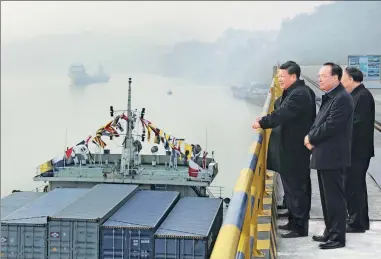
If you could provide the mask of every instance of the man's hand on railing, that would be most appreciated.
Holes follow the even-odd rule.
[[[256,120],[252,126],[253,129],[256,129],[261,128],[261,127],[259,123],[259,122],[262,118],[263,117],[260,117],[256,118]]]
[[[258,121],[254,122],[254,124],[252,126],[253,129],[257,129],[261,128],[261,127]]]

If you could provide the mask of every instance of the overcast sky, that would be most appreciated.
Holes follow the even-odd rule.
[[[248,2],[228,1],[222,2],[191,1],[127,2],[83,2],[79,1],[63,2],[34,2],[9,1],[1,3],[1,28],[2,42],[8,42],[19,39],[46,34],[53,34],[76,33],[86,31],[117,33],[121,31],[126,34],[148,36],[154,39],[171,41],[195,39],[202,40],[215,40],[226,28],[257,30],[279,29],[283,19],[294,17],[297,13],[312,12],[316,6],[329,2],[298,1],[284,2],[264,2],[258,1]]]

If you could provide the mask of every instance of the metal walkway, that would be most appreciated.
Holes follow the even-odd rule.
[[[347,259],[368,258],[377,258],[381,253],[381,212],[380,208],[381,196],[381,190],[369,174],[367,180],[369,207],[370,212],[369,215],[371,221],[370,230],[365,233],[357,234],[347,233],[346,247],[341,249],[323,250],[318,248],[318,243],[312,240],[312,236],[316,234],[320,235],[323,233],[325,225],[323,219],[316,171],[312,171],[311,175],[312,187],[312,195],[311,218],[309,225],[309,236],[307,237],[292,239],[284,239],[278,236],[282,233],[282,230],[278,230],[277,237],[277,243],[278,259],[316,259],[321,258],[328,259],[333,258],[338,259],[343,258]],[[287,220],[278,220],[278,224],[285,224]],[[381,133],[377,133],[380,139]]]

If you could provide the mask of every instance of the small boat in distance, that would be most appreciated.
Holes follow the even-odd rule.
[[[167,93],[168,95],[172,95],[172,91],[170,90],[168,90]]]
[[[110,78],[110,76],[104,73],[103,68],[102,66],[99,66],[98,71],[96,74],[90,75],[87,73],[85,67],[81,64],[74,64],[69,67],[69,76],[71,80],[71,85],[74,86],[84,86],[96,83],[104,83],[109,82]]]

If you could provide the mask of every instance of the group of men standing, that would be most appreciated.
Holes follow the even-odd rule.
[[[288,223],[278,228],[290,231],[282,235],[283,238],[294,238],[308,236],[309,222],[311,203],[311,188],[310,169],[317,169],[320,195],[325,225],[325,232],[321,235],[313,236],[313,240],[322,243],[318,246],[322,249],[330,249],[344,247],[346,242],[346,233],[362,233],[369,229],[369,224],[366,183],[366,173],[369,166],[370,158],[374,156],[373,133],[375,114],[375,106],[373,96],[362,84],[363,76],[359,69],[349,67],[344,70],[338,65],[330,62],[323,64],[318,75],[320,89],[324,91],[319,111],[316,115],[315,93],[300,79],[301,71],[300,66],[292,60],[280,65],[280,71],[278,75],[280,86],[283,90],[282,96],[276,100],[274,111],[269,115],[258,118],[252,128],[273,129],[270,141],[272,145],[271,155],[277,160],[276,169],[280,176],[284,188],[286,204],[289,211]]]

